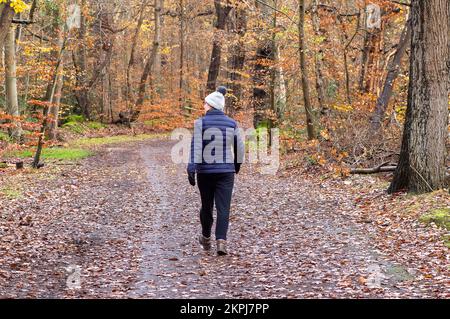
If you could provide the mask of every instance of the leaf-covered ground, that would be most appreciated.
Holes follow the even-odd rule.
[[[442,241],[444,231],[434,227],[426,227],[418,222],[418,217],[430,208],[448,205],[448,193],[439,192],[425,198],[406,195],[389,196],[384,193],[385,183],[372,177],[355,177],[346,181],[324,179],[296,170],[285,171],[276,176],[260,175],[255,167],[245,167],[237,180],[233,205],[229,243],[230,256],[220,258],[202,251],[196,241],[199,231],[198,213],[199,203],[198,191],[188,186],[184,166],[172,164],[170,157],[171,141],[154,140],[103,147],[98,155],[84,160],[77,165],[61,165],[32,174],[25,172],[0,176],[0,298],[55,298],[242,298],[450,298],[449,250]],[[81,289],[69,289],[67,283],[74,265],[81,268]]]

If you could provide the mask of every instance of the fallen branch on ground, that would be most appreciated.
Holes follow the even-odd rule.
[[[366,169],[355,169],[351,170],[351,174],[374,174],[384,172],[394,172],[397,168],[397,166],[389,165],[390,166],[386,166],[391,163],[387,162],[378,166],[378,167]]]

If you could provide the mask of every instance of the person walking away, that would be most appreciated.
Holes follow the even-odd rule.
[[[225,115],[225,96],[228,90],[224,87],[219,87],[217,91],[206,97],[204,107],[206,115],[195,121],[193,139],[192,137],[190,160],[187,170],[189,182],[192,186],[196,186],[196,177],[201,196],[200,220],[202,228],[202,233],[199,238],[200,245],[207,251],[212,248],[212,228],[214,220],[213,211],[215,204],[217,211],[217,220],[215,233],[218,256],[227,256],[227,235],[229,227],[230,209],[235,179],[235,175],[239,173],[243,162],[245,149],[238,125],[236,121]]]

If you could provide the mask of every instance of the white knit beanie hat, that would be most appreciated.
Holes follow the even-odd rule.
[[[209,105],[215,109],[222,111],[224,111],[225,107],[225,98],[224,94],[218,91],[216,91],[205,98],[205,102]]]

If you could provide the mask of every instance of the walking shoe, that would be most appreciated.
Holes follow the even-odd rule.
[[[200,245],[204,248],[203,249],[207,251],[211,249],[211,238],[207,238],[202,235],[200,235],[199,240]]]
[[[217,240],[217,252],[219,256],[224,256],[228,255],[226,244],[227,242],[224,240]]]

